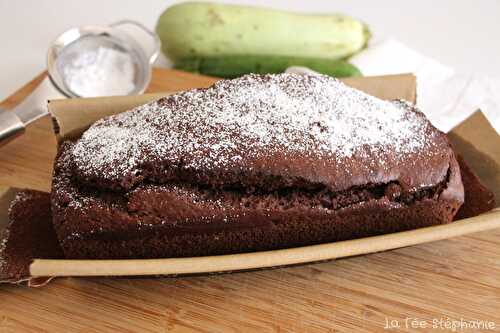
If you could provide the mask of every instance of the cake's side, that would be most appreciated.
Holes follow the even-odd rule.
[[[97,191],[91,188],[81,189],[71,181],[71,172],[65,169],[63,163],[56,168],[52,198],[53,222],[61,244],[67,258],[147,258],[210,255],[276,249],[365,237],[451,222],[462,202],[460,198],[463,192],[458,165],[453,157],[447,176],[441,183],[406,194],[395,182],[373,186],[356,187],[344,192],[332,193],[325,191],[297,190],[286,193],[248,194],[236,191],[216,191],[168,184],[141,186],[125,194]],[[62,160],[70,144],[62,149]]]
[[[212,232],[195,231],[176,234],[172,233],[153,232],[148,235],[139,236],[135,233],[121,236],[95,237],[63,240],[62,244],[66,258],[90,259],[158,258],[202,256],[249,252],[287,248],[345,240],[397,232],[446,223],[450,222],[459,204],[452,202],[430,200],[426,199],[411,206],[391,209],[375,203],[366,203],[359,207],[346,209],[333,215],[295,211],[273,216],[276,223],[249,228],[221,230]]]
[[[405,102],[385,102],[348,87],[332,78],[289,75],[252,76],[220,82],[211,88],[182,93],[97,122],[76,143],[63,143],[55,165],[52,195],[53,222],[66,256],[77,258],[136,258],[205,255],[290,247],[355,238],[450,222],[463,201],[463,189],[457,162],[445,135],[433,127],[421,112]]]

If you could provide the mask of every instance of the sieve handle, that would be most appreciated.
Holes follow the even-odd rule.
[[[0,109],[0,147],[7,143],[12,139],[13,139],[24,132],[25,128],[24,124],[21,120],[16,114],[15,112]]]
[[[123,25],[132,25],[140,29],[151,37],[153,41],[154,45],[153,50],[149,57],[149,60],[150,64],[153,64],[157,58],[160,52],[161,46],[161,42],[157,34],[149,29],[145,26],[142,24],[138,22],[133,20],[125,19],[126,20],[121,20],[110,24],[111,27],[115,27]]]

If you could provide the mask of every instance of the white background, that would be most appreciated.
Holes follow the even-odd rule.
[[[455,1],[451,0],[420,0],[406,1],[388,0],[366,1],[359,0],[283,1],[225,1],[228,2],[261,5],[290,10],[322,13],[331,12],[339,12],[348,14],[366,21],[372,29],[375,39],[379,40],[388,37],[393,37],[424,54],[432,57],[463,72],[475,72],[500,76],[500,0]],[[160,13],[175,1],[159,0],[80,0],[0,0],[0,100],[6,97],[45,68],[45,55],[48,44],[61,32],[74,26],[89,24],[105,24],[125,18],[138,20],[153,29]]]

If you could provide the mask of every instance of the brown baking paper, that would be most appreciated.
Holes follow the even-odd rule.
[[[393,249],[453,237],[500,227],[500,211],[498,208],[488,213],[449,224],[373,237],[290,249],[218,256],[137,260],[76,260],[36,258],[30,264],[29,271],[32,278],[44,276],[101,276],[148,275],[172,275],[246,270],[305,263],[345,257]],[[102,117],[121,112],[173,92],[127,97],[114,97],[62,100],[57,100],[49,102],[49,109],[53,117],[55,133],[59,143],[67,139],[77,139],[90,124]],[[477,113],[453,130],[450,136],[458,152],[463,155],[487,186],[495,191],[498,199],[500,159],[500,138],[481,114]],[[395,75],[393,76],[354,78],[344,80],[347,84],[383,99],[404,99],[415,103],[416,84],[414,75]],[[0,204],[9,199],[0,197]]]

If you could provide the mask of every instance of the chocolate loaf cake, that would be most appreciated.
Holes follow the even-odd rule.
[[[248,75],[238,79],[220,81],[211,87],[179,93],[96,122],[75,142],[64,142],[60,148],[54,171],[52,198],[53,224],[67,258],[149,258],[210,255],[284,248],[356,238],[451,222],[464,197],[459,167],[445,135],[432,126],[422,113],[404,101],[383,101],[351,88],[329,76],[275,75]]]

